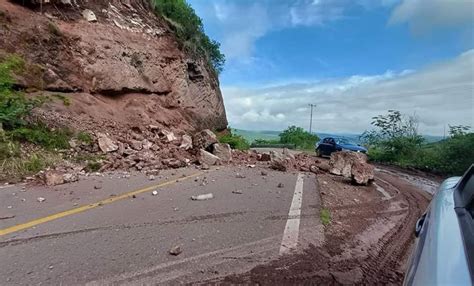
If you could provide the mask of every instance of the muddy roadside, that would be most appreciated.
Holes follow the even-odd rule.
[[[330,222],[324,228],[325,242],[321,247],[310,247],[299,253],[282,257],[268,264],[258,266],[243,274],[226,277],[217,282],[226,284],[245,283],[265,285],[289,285],[310,283],[311,284],[331,285],[352,284],[367,285],[382,284],[401,285],[408,260],[414,240],[413,227],[416,221],[429,204],[431,196],[428,192],[437,182],[423,177],[409,174],[400,175],[398,171],[377,168],[374,182],[368,186],[353,186],[348,179],[327,173],[317,174],[317,184],[321,195],[322,209],[326,209],[330,215]],[[419,186],[424,183],[428,184],[424,187]]]

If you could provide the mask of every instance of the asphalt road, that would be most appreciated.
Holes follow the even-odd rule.
[[[235,167],[229,166],[203,172],[193,168],[163,171],[154,181],[141,174],[134,174],[126,179],[119,173],[81,178],[79,182],[53,187],[36,186],[23,189],[22,185],[6,186],[0,189],[0,285],[37,284],[88,284],[92,285],[115,284],[171,284],[200,281],[243,272],[284,254],[296,252],[311,244],[322,245],[323,229],[319,220],[320,201],[314,174],[286,173],[265,170],[269,175],[261,175],[261,168]],[[206,201],[191,201],[191,196],[212,192],[214,198]],[[182,253],[176,256],[168,253],[173,246],[180,246]],[[43,202],[36,201],[40,197],[46,198]],[[152,195],[153,190],[157,191],[157,196]]]

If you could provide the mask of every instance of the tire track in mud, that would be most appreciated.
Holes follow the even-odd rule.
[[[381,282],[387,278],[390,282],[401,282],[404,274],[397,270],[404,264],[403,259],[406,255],[414,238],[414,227],[416,222],[428,205],[427,197],[420,193],[420,191],[411,185],[385,173],[378,172],[377,176],[382,178],[391,188],[397,190],[399,194],[393,199],[401,200],[408,204],[408,211],[403,219],[398,222],[396,226],[383,236],[381,240],[377,243],[375,250],[369,252],[370,258],[363,263],[364,279],[367,283]]]

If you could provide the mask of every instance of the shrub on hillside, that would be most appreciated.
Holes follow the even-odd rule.
[[[232,132],[230,131],[228,134],[218,135],[218,139],[220,143],[225,143],[229,144],[232,149],[244,150],[248,150],[250,148],[250,144],[249,143],[246,139],[239,135],[232,134]]]
[[[462,175],[474,161],[474,134],[469,132],[470,126],[450,126],[450,133],[451,137],[439,142],[426,144],[421,136],[417,132],[417,119],[413,117],[409,117],[402,115],[399,111],[389,110],[388,114],[375,117],[372,123],[377,129],[364,132],[361,138],[369,147],[369,157],[372,161],[389,163],[398,165],[404,167],[410,167],[430,171],[447,175]]]
[[[280,143],[287,144],[294,144],[297,148],[302,149],[308,150],[314,148],[315,144],[319,139],[319,137],[304,130],[303,128],[294,126],[290,126],[280,134]]]
[[[222,71],[225,61],[225,57],[220,51],[220,45],[217,41],[212,40],[205,34],[201,18],[197,16],[193,8],[184,0],[151,0],[154,9],[168,21],[187,52],[189,52],[195,56],[203,57],[208,60],[211,65],[218,74]]]

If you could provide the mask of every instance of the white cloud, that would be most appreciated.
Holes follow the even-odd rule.
[[[456,26],[462,24],[467,24],[472,25],[474,18],[474,2],[471,0],[403,0],[393,11],[388,24],[393,24],[408,23],[413,31],[418,34],[430,31],[430,30],[442,27]]]
[[[305,26],[322,25],[327,22],[331,22],[339,19],[343,17],[345,3],[341,1],[305,0],[300,0],[295,3],[291,6],[289,10],[290,16],[290,21],[291,25],[296,26],[301,25]]]
[[[246,6],[239,5],[235,3],[221,2],[214,2],[214,8],[215,14],[218,21],[222,34],[222,42],[221,40],[222,49],[227,58],[231,59],[233,58],[240,57],[247,58],[251,56],[253,47],[255,41],[267,33],[271,26],[268,13],[267,7],[260,3],[256,3]]]
[[[416,113],[420,120],[420,131],[426,134],[443,134],[444,124],[462,124],[474,126],[474,50],[470,50],[449,61],[417,71],[387,72],[383,74],[370,76],[356,75],[347,78],[322,80],[313,82],[291,83],[254,89],[246,89],[235,87],[222,87],[229,120],[231,127],[258,130],[281,130],[293,124],[305,127],[309,125],[309,103],[317,104],[315,111],[313,126],[319,131],[340,132],[362,132],[370,127],[371,117],[384,113],[389,109],[396,109],[408,114]]]

